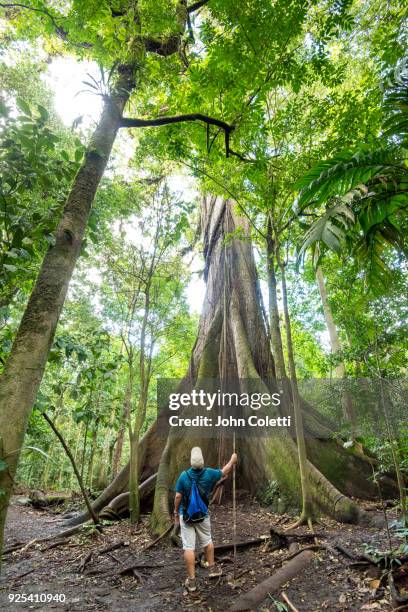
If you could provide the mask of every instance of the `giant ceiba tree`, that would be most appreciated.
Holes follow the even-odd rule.
[[[252,379],[258,392],[267,392],[275,378],[275,368],[260,298],[260,291],[250,236],[248,220],[240,215],[235,202],[212,196],[202,197],[201,222],[204,246],[206,291],[198,332],[185,378],[179,383],[184,391],[193,388],[200,380],[221,379],[227,370],[229,378]],[[344,522],[370,522],[370,517],[349,497],[354,496],[367,499],[377,498],[378,490],[372,479],[373,459],[344,448],[341,443],[330,437],[330,423],[312,407],[302,402],[304,416],[308,457],[307,471],[314,513],[327,515]],[[184,429],[184,435],[169,433],[167,438],[160,435],[156,422],[141,440],[140,478],[142,498],[151,499],[154,489],[153,525],[161,532],[170,522],[169,508],[177,476],[188,464],[191,446],[201,445],[208,465],[220,465],[231,451],[231,437],[193,437]],[[237,447],[240,458],[238,474],[239,484],[254,494],[261,493],[271,481],[276,481],[295,507],[301,504],[301,494],[297,447],[289,431],[278,436],[238,438]],[[95,508],[99,513],[108,505],[108,510],[101,516],[112,516],[127,508],[128,464],[95,502]],[[395,485],[391,479],[384,478],[382,482],[383,491],[395,493]],[[72,520],[73,524],[83,521],[88,516],[84,514]],[[291,409],[286,405],[282,410]]]

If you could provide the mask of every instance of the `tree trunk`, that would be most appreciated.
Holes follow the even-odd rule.
[[[93,509],[90,501],[81,475],[75,462],[73,455],[64,438],[55,425],[45,412],[43,416],[48,423],[55,434],[61,443],[68,458],[71,464],[73,470],[77,479],[78,483],[88,510],[90,514],[95,525],[99,525],[98,518]]]
[[[130,523],[133,524],[137,524],[139,520],[140,514],[139,478],[139,436],[137,431],[130,433],[130,455],[129,488],[129,501]]]
[[[277,378],[282,381],[286,379],[286,372],[281,333],[278,304],[277,287],[277,282],[275,270],[275,243],[273,238],[271,218],[268,215],[267,234],[267,272],[268,284],[269,306],[270,327],[272,351],[275,364]]]
[[[313,517],[313,506],[311,497],[310,482],[308,476],[308,466],[302,412],[298,387],[292,337],[291,325],[288,301],[285,267],[281,260],[279,250],[280,246],[277,243],[276,248],[277,258],[281,273],[282,294],[286,333],[288,359],[290,379],[291,395],[295,420],[296,432],[296,439],[298,451],[299,468],[302,496],[302,512],[299,521],[300,525],[306,522],[310,524]]]
[[[125,433],[130,415],[131,401],[131,393],[130,378],[128,378],[126,386],[124,402],[123,403],[123,412],[121,416],[121,420],[116,443],[113,457],[112,470],[112,474],[115,479],[119,471],[123,448],[124,439]]]
[[[179,389],[186,392],[198,378],[219,378],[225,359],[220,359],[222,352],[222,336],[227,339],[227,364],[230,377],[258,379],[260,392],[267,392],[266,382],[275,376],[274,366],[259,300],[257,276],[250,240],[234,238],[225,242],[225,234],[241,226],[247,234],[249,229],[246,221],[238,217],[231,202],[205,196],[203,200],[202,221],[207,289],[197,337],[191,356],[188,372]],[[371,481],[372,471],[370,459],[356,455],[328,436],[330,422],[308,405],[303,420],[307,431],[308,476],[314,512],[325,513],[341,521],[356,522],[369,518],[346,495],[375,499],[377,495],[376,485]],[[188,466],[191,446],[201,445],[207,465],[218,465],[227,451],[231,450],[231,442],[225,439],[197,438],[168,436],[167,440],[158,435],[156,422],[140,441],[138,473],[141,482],[157,471],[157,476],[152,524],[159,532],[170,524],[169,497],[173,497],[173,486],[180,471]],[[254,494],[262,492],[271,481],[276,481],[295,507],[301,499],[297,448],[291,437],[285,434],[268,438],[238,439],[238,450],[240,459],[237,474],[239,484]],[[114,498],[129,490],[129,463],[93,504],[97,513]],[[228,249],[228,269],[229,300],[224,300],[225,254]],[[383,491],[395,493],[395,482],[389,481]],[[69,523],[77,524],[88,518],[86,512]],[[307,407],[301,399],[302,408]]]
[[[316,270],[316,277],[317,279],[326,323],[329,334],[332,355],[335,355],[340,353],[342,349],[341,343],[337,328],[335,324],[332,312],[328,298],[326,286],[323,273],[321,268],[319,265]],[[355,425],[355,419],[354,408],[351,396],[349,392],[345,391],[342,398],[343,413],[345,418],[351,425]],[[335,372],[337,378],[346,378],[346,370],[344,361],[341,359],[336,367]]]
[[[0,406],[1,418],[0,435],[2,439],[3,457],[7,463],[7,469],[0,471],[0,544],[1,551],[7,509],[28,419],[41,381],[70,280],[80,251],[89,215],[96,191],[104,172],[120,123],[124,107],[134,86],[134,69],[127,66],[120,66],[116,89],[105,101],[101,117],[85,155],[84,161],[76,176],[55,235],[55,243],[47,252],[14,341],[13,347],[0,380]]]
[[[99,424],[99,418],[97,417],[93,428],[91,444],[90,454],[88,466],[87,477],[86,481],[87,481],[88,488],[92,490],[93,484],[94,466],[95,460],[95,456],[97,449],[97,440]]]
[[[182,384],[182,390],[190,388],[200,378],[219,378],[223,367],[221,358],[227,362],[228,374],[231,378],[257,379],[259,392],[268,392],[267,381],[276,375],[258,297],[258,282],[250,240],[235,237],[225,242],[225,235],[239,228],[249,235],[249,223],[235,212],[233,203],[217,197],[205,197],[203,201],[202,220],[207,288],[196,342],[192,354],[188,374]],[[237,451],[240,458],[238,473],[241,486],[256,494],[260,492],[274,479],[294,502],[299,504],[301,491],[297,448],[289,433],[284,433],[270,438],[239,438]],[[188,466],[189,451],[192,446],[201,445],[207,465],[219,465],[220,446],[232,446],[228,440],[200,439],[189,437],[179,438],[170,433],[159,464],[152,522],[157,531],[165,529],[170,524],[169,505],[169,493],[179,473]],[[309,460],[307,464],[307,477],[313,513],[324,513],[341,521],[352,522],[371,519],[357,505],[334,487]],[[351,470],[361,470],[367,480],[371,474],[370,463],[354,457],[348,462],[348,451],[339,447],[334,440],[324,440],[319,449],[319,440],[308,438],[308,456],[314,454],[321,469],[325,470],[326,460],[332,450],[341,455],[350,469],[347,478],[341,479],[345,491],[359,493],[352,486],[349,478]],[[228,352],[222,356],[222,337],[227,337]],[[375,487],[367,482],[366,489],[375,497]],[[313,429],[313,419],[307,418],[307,426]],[[224,286],[228,286],[228,299],[225,301]],[[320,450],[324,450],[325,458],[320,457]]]

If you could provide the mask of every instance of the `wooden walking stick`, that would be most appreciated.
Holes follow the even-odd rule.
[[[233,546],[234,544],[233,553],[233,565],[234,571],[233,569],[234,581],[236,578],[236,556],[237,552],[236,539],[237,526],[236,519],[236,465],[234,462],[233,469]],[[233,435],[233,453],[237,452],[236,451],[236,435],[234,430]]]

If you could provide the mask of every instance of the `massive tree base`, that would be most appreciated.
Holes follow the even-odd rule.
[[[259,392],[270,392],[275,373],[254,260],[247,221],[238,215],[232,202],[212,197],[203,198],[202,221],[207,289],[197,337],[192,353],[188,372],[182,384],[184,390],[192,388],[202,379],[251,379]],[[372,523],[371,515],[363,511],[350,497],[373,499],[378,498],[378,489],[373,480],[373,459],[344,448],[334,439],[327,438],[331,423],[314,409],[303,403],[304,417],[307,436],[308,473],[314,513],[318,515],[325,514],[339,521],[354,523]],[[169,507],[174,493],[174,484],[180,472],[188,466],[191,446],[201,446],[207,464],[217,466],[226,461],[232,450],[232,439],[224,436],[216,438],[200,438],[170,433],[166,440],[160,437],[155,423],[141,441],[141,483],[157,472],[152,519],[152,525],[159,532],[167,529],[170,523]],[[289,432],[284,430],[281,436],[237,438],[238,465],[237,474],[239,486],[261,497],[272,483],[277,485],[291,507],[300,507],[300,483],[297,447]],[[95,502],[95,509],[98,513],[117,496],[128,490],[128,466],[126,466]],[[394,496],[396,492],[394,481],[389,477],[381,482],[382,496]],[[283,410],[291,411],[291,403],[289,398]],[[145,494],[151,493],[151,488],[146,485]],[[283,415],[276,409],[274,416]],[[83,520],[84,514],[74,522]]]

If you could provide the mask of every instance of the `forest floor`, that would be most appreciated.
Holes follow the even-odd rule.
[[[5,555],[0,590],[0,610],[8,611],[21,609],[82,611],[93,610],[115,611],[190,610],[203,611],[228,609],[241,594],[272,574],[288,554],[288,549],[270,551],[266,544],[237,551],[236,581],[233,580],[232,552],[223,553],[219,560],[223,570],[221,579],[209,580],[204,569],[198,568],[199,593],[186,595],[183,585],[185,576],[181,551],[165,538],[146,551],[141,550],[155,539],[149,528],[149,517],[145,515],[135,532],[126,521],[105,526],[102,535],[89,528],[51,548],[59,539],[38,543],[30,541],[51,535],[63,529],[62,517],[53,511],[39,511],[19,504],[15,496],[8,515],[5,549],[21,542],[21,549]],[[343,555],[325,549],[316,551],[310,565],[283,587],[292,605],[300,612],[323,610],[392,610],[388,588],[378,588],[378,579],[366,571],[353,567],[352,562]],[[389,548],[385,529],[344,525],[325,519],[315,529],[320,533],[318,540],[333,547],[339,544],[357,554],[365,553],[364,544],[384,551]],[[272,514],[242,493],[237,500],[238,542],[269,534],[270,525],[282,528],[292,521],[293,517]],[[215,544],[231,542],[233,537],[231,501],[226,499],[223,505],[212,507],[211,516]],[[9,594],[64,594],[65,602],[35,603],[10,603]],[[266,599],[257,610],[285,610],[280,591]],[[120,571],[133,563],[140,566],[129,575],[121,575]],[[120,545],[107,553],[101,550],[116,544]],[[306,533],[307,529],[299,528],[297,533]],[[373,513],[379,509],[371,506]]]

